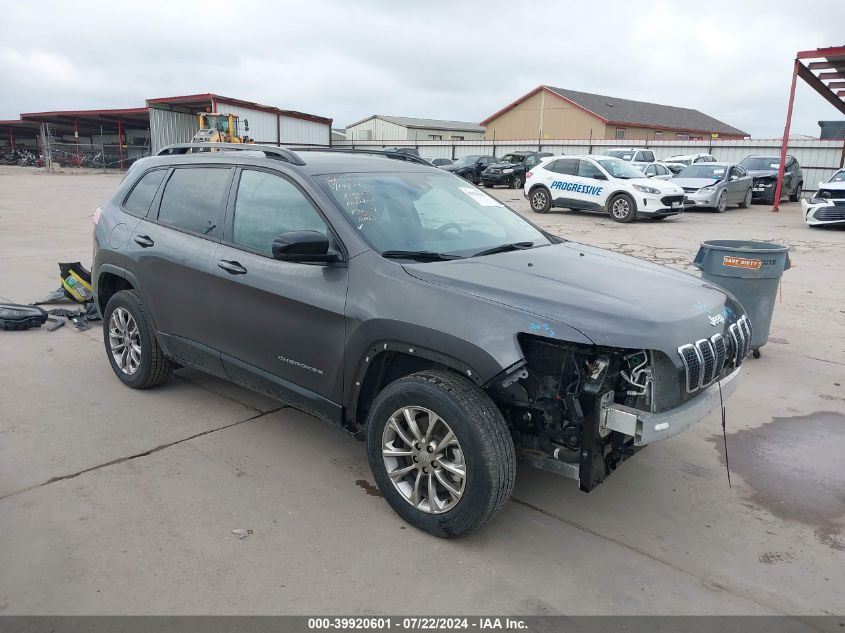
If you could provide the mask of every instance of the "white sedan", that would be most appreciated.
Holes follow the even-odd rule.
[[[670,181],[650,179],[630,163],[612,157],[591,155],[587,156],[562,156],[547,158],[528,172],[523,193],[529,200],[532,210],[538,213],[545,213],[554,207],[605,212],[616,222],[630,222],[637,218],[647,218],[658,220],[681,213],[684,207],[684,190]]]

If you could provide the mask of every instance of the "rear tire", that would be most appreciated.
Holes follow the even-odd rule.
[[[386,386],[376,397],[367,419],[367,439],[369,463],[378,487],[391,507],[406,521],[417,528],[440,537],[459,537],[479,529],[498,513],[510,497],[515,479],[515,448],[505,420],[489,396],[466,377],[444,370],[429,370],[403,377]],[[429,500],[433,493],[433,507]]]
[[[739,205],[740,208],[747,208],[750,206],[752,199],[752,191],[750,187],[746,193],[743,201]]]
[[[631,223],[636,217],[636,203],[628,194],[620,193],[613,196],[608,203],[608,211],[612,219],[621,223]]]
[[[532,210],[537,213],[547,213],[551,207],[551,199],[550,192],[544,186],[536,186],[529,194],[529,199]]]
[[[117,377],[127,386],[137,389],[146,389],[160,384],[166,381],[172,373],[172,364],[165,356],[159,345],[151,322],[140,298],[134,290],[126,290],[115,293],[109,300],[103,315],[104,342],[108,359]]]
[[[799,182],[794,192],[788,197],[791,202],[797,202],[800,200],[800,196],[803,186],[803,182]]]

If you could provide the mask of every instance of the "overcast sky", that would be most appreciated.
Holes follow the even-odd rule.
[[[834,0],[748,2],[550,1],[485,0],[481,2],[330,1],[264,2],[167,1],[113,2],[4,2],[0,33],[0,119],[16,119],[20,112],[142,106],[145,98],[210,92],[331,117],[338,128],[374,113],[478,122],[539,84],[694,108],[763,139],[782,135],[794,52],[845,43],[845,2]],[[818,120],[844,118],[800,80],[792,133],[818,136]]]

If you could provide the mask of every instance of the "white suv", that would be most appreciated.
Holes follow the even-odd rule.
[[[562,156],[545,159],[528,173],[523,193],[529,200],[532,210],[538,213],[544,213],[555,207],[606,212],[617,222],[630,222],[639,217],[658,220],[683,212],[684,192],[682,188],[670,182],[646,178],[642,172],[630,163],[610,156]]]
[[[642,166],[655,162],[655,157],[654,153],[651,149],[635,148],[611,148],[603,151],[602,155],[633,163],[638,166]]]

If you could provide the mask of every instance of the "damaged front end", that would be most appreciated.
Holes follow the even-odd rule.
[[[623,349],[574,344],[521,333],[518,339],[524,353],[524,362],[514,367],[490,389],[509,424],[520,459],[536,467],[579,480],[581,490],[589,491],[604,480],[619,464],[647,444],[681,432],[710,413],[734,390],[737,364],[745,355],[735,354],[712,372],[712,382],[693,395],[685,387],[681,360],[674,361],[661,351],[640,349]]]

